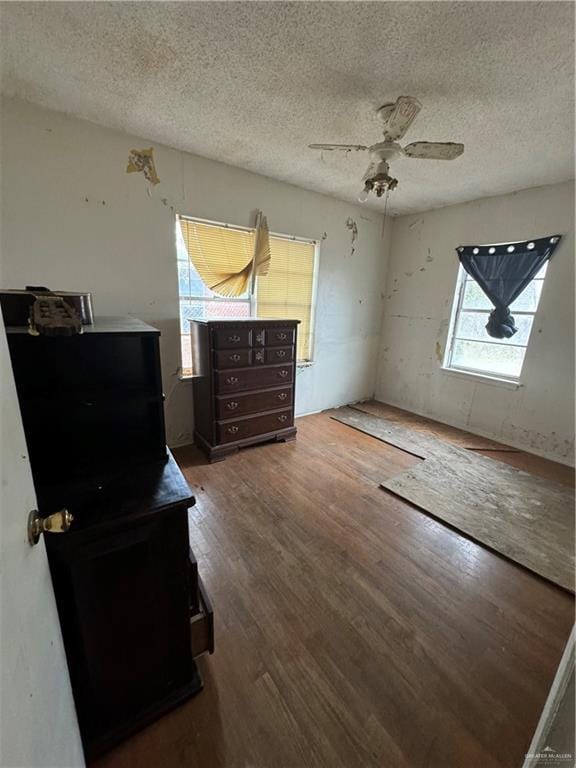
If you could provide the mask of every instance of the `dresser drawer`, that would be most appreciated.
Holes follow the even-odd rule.
[[[266,348],[264,351],[265,360],[266,364],[271,364],[287,362],[292,362],[294,358],[294,347],[287,347],[277,348],[273,347],[271,348]]]
[[[214,626],[213,609],[203,584],[202,580],[198,576],[198,582],[196,604],[195,608],[191,604],[190,629],[191,648],[193,659],[205,653],[213,654],[214,650]]]
[[[215,351],[214,354],[214,362],[215,368],[221,369],[250,366],[251,362],[251,350],[247,349],[239,349],[236,351],[230,349]]]
[[[216,419],[228,419],[241,415],[276,409],[286,406],[291,406],[293,397],[292,392],[292,387],[272,390],[250,394],[240,394],[236,396],[216,397]]]
[[[247,417],[233,421],[219,422],[217,426],[218,428],[218,440],[219,444],[233,442],[263,434],[272,433],[293,425],[292,409],[288,409],[283,411],[278,411],[264,415],[251,417]]]
[[[239,349],[251,346],[251,330],[247,328],[238,327],[240,328],[221,328],[213,329],[213,345],[215,349]]]
[[[286,346],[293,345],[295,337],[295,328],[274,328],[266,330],[266,346]]]
[[[252,389],[258,389],[292,383],[294,374],[294,364],[280,365],[279,366],[244,368],[233,371],[215,371],[215,389],[218,394],[232,393]]]

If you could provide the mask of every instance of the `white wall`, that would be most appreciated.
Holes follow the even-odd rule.
[[[1,286],[15,288],[30,284],[44,284],[55,289],[91,290],[97,315],[133,314],[162,330],[161,347],[166,405],[168,443],[174,446],[192,441],[192,384],[178,381],[179,351],[178,294],[175,246],[175,213],[179,213],[247,226],[252,225],[255,209],[265,210],[272,231],[319,239],[326,235],[321,245],[316,317],[315,365],[298,371],[296,409],[298,414],[327,408],[369,396],[374,392],[382,311],[387,252],[381,214],[196,156],[155,144],[156,164],[161,183],[150,192],[142,174],[125,173],[129,149],[150,146],[150,142],[15,100],[4,100],[2,111],[2,173],[3,201],[1,243],[3,263]],[[351,232],[345,225],[349,216],[357,222],[358,231],[355,254],[351,256]]]
[[[571,182],[481,200],[394,219],[393,224],[376,395],[380,400],[569,464],[574,462],[574,190]],[[456,247],[461,244],[516,241],[557,233],[564,236],[550,263],[523,368],[520,388],[512,389],[441,370],[458,270]]]

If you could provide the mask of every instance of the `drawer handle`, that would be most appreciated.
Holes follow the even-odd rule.
[[[288,375],[288,371],[284,369],[280,371],[279,371],[278,375],[282,378],[284,378]]]
[[[259,344],[264,344],[264,332],[262,331],[256,335],[256,342]]]
[[[229,356],[229,359],[234,362],[236,362],[240,361],[241,357],[239,354],[233,354]]]
[[[277,339],[280,340],[284,341],[285,340],[288,338],[286,333],[277,333],[276,336]]]
[[[281,401],[283,401],[287,399],[287,393],[281,393],[277,395],[277,399],[278,399]]]
[[[230,342],[235,343],[241,342],[240,341],[241,339],[239,335],[231,335],[233,336],[229,336],[227,340]]]
[[[279,350],[276,352],[276,356],[280,358],[282,358],[286,356],[286,351],[284,350]]]
[[[238,378],[233,376],[231,376],[226,378],[226,383],[231,385],[239,383],[238,382]]]
[[[255,357],[257,362],[263,362],[264,360],[264,352],[262,351],[257,351]]]
[[[232,401],[232,402],[227,403],[226,408],[231,411],[236,409],[238,406],[238,402],[236,402]]]
[[[286,414],[285,416],[284,414],[277,417],[278,421],[282,423],[286,422],[288,418]]]
[[[234,425],[227,428],[227,433],[230,434],[235,434],[239,431],[239,427]]]

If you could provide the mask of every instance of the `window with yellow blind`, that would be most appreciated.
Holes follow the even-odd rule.
[[[317,242],[270,233],[271,258],[267,274],[257,275],[254,281],[244,271],[251,261],[254,248],[254,230],[178,216],[176,230],[177,255],[180,303],[180,316],[183,376],[193,375],[190,331],[190,321],[197,319],[237,318],[250,317],[274,319],[282,318],[299,320],[297,358],[300,363],[311,362],[313,351],[313,310],[316,274]]]

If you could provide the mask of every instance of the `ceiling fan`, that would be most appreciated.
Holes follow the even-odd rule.
[[[398,142],[405,134],[420,111],[422,106],[416,98],[408,96],[400,96],[395,103],[387,103],[378,109],[377,113],[383,125],[384,140],[371,146],[336,144],[310,144],[308,148],[321,150],[360,151],[369,151],[371,162],[363,178],[364,186],[358,197],[359,202],[366,202],[371,191],[379,198],[388,190],[394,190],[398,184],[398,180],[390,176],[389,162],[402,157],[409,157],[417,159],[446,160],[455,159],[464,152],[464,144],[449,142],[429,142],[423,141],[415,142],[403,147]]]

